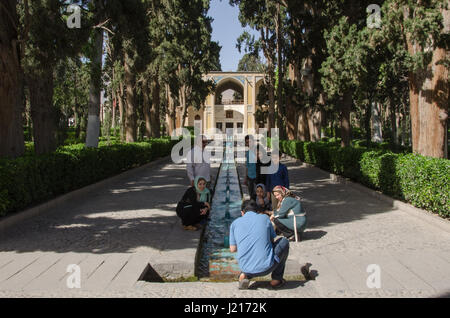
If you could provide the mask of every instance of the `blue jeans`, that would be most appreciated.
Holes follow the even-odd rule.
[[[272,280],[276,280],[280,281],[283,279],[285,268],[286,261],[288,257],[289,251],[289,241],[284,237],[277,240],[274,244],[274,251],[275,257],[274,264],[267,270],[263,272],[259,273],[244,273],[248,279],[256,277],[265,276],[271,273]]]

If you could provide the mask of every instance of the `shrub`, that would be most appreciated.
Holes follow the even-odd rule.
[[[376,145],[374,149],[365,147],[365,142],[358,142],[355,147],[349,147],[341,148],[337,141],[305,142],[293,140],[295,141],[280,141],[280,151],[303,161],[317,166],[327,171],[347,177],[393,197],[404,200],[417,207],[426,209],[445,217],[450,217],[450,161],[446,159],[431,158],[409,153],[394,153],[385,145]]]
[[[109,145],[101,141],[98,148],[86,148],[83,144],[79,144],[61,147],[53,153],[38,156],[29,154],[13,160],[0,159],[0,216],[19,210],[62,194],[96,182],[129,169],[152,161],[160,157],[169,155],[172,147],[176,142],[166,138],[152,139],[146,142],[127,144],[113,143]]]

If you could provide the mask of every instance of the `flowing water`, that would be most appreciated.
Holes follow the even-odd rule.
[[[210,219],[205,230],[201,247],[201,255],[198,267],[198,272],[200,277],[208,277],[212,280],[218,280],[223,281],[236,279],[240,272],[236,258],[236,253],[230,253],[229,248],[229,229],[232,222],[237,218],[241,216],[240,210],[242,201],[242,197],[234,156],[233,141],[226,141],[225,159],[221,165],[215,188],[214,196],[212,201]]]

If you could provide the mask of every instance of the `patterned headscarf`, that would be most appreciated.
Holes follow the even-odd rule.
[[[288,189],[283,186],[277,186],[273,188],[272,192],[279,192],[282,196],[283,198],[292,194],[292,192]]]
[[[281,194],[282,196],[282,198],[279,202],[278,200],[277,210],[279,210],[281,206],[281,204],[285,197],[290,196],[294,195],[293,194],[291,191],[283,186],[277,186],[273,188],[272,192],[277,192]]]
[[[200,194],[200,202],[207,202],[208,200],[208,196],[210,193],[209,189],[206,186],[205,189],[202,191],[200,191],[198,187],[198,183],[200,180],[204,180],[206,183],[206,178],[201,176],[198,176],[195,178],[194,185],[197,193]]]

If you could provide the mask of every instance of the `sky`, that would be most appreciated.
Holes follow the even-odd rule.
[[[208,15],[214,19],[212,23],[213,32],[212,33],[212,40],[217,41],[221,47],[220,59],[222,68],[222,71],[236,71],[239,61],[244,54],[244,52],[240,53],[236,47],[237,38],[241,35],[244,30],[238,18],[240,8],[229,5],[229,0],[211,0],[210,9]],[[258,35],[257,32],[247,27],[245,30],[252,34]]]

